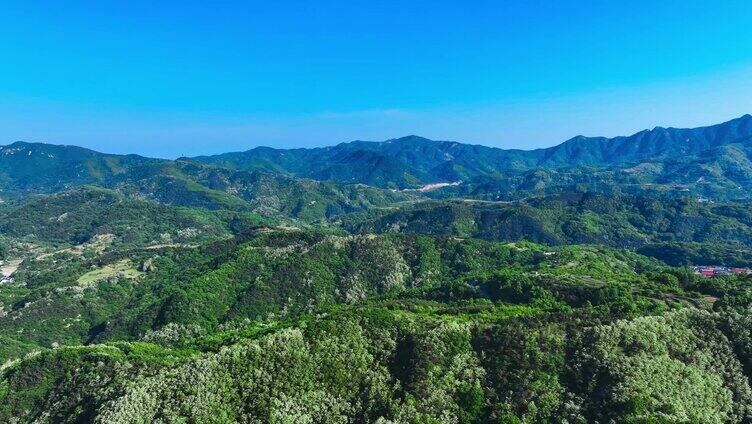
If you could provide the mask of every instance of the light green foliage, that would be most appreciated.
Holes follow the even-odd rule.
[[[345,236],[325,232],[256,228],[237,237],[193,248],[179,246],[128,252],[129,267],[142,269],[139,279],[105,278],[81,288],[79,278],[126,261],[113,253],[87,259],[72,255],[51,269],[33,261],[19,271],[20,284],[0,290],[7,315],[0,318],[5,359],[41,350],[6,366],[0,374],[0,421],[166,422],[391,423],[571,422],[616,421],[723,422],[748,420],[752,398],[746,372],[750,356],[746,281],[737,277],[706,282],[633,253],[595,246],[547,247],[525,241],[512,244],[413,235]],[[701,295],[717,296],[718,312],[710,312]]]
[[[128,260],[122,260],[120,261],[89,272],[81,276],[77,279],[77,283],[82,286],[87,286],[108,278],[119,278],[136,279],[143,274],[143,273],[134,268],[132,263]]]
[[[594,328],[592,338],[586,338],[588,346],[583,347],[586,356],[592,358],[595,369],[594,378],[607,384],[605,404],[600,406],[607,416],[621,410],[631,421],[642,422],[652,418],[675,422],[734,422],[751,418],[749,407],[752,397],[747,378],[743,375],[741,366],[726,338],[717,328],[717,318],[706,312],[686,310],[657,317],[645,317]],[[593,391],[604,390],[594,381]]]

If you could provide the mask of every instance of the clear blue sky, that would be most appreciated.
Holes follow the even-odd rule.
[[[0,144],[20,140],[82,145],[109,152],[130,152],[167,157],[247,149],[261,144],[282,147],[321,146],[356,139],[383,139],[411,134],[505,147],[531,148],[552,145],[575,135],[619,135],[654,126],[695,126],[729,119],[752,111],[752,1],[497,1],[453,2],[331,1],[301,2],[207,1],[51,2],[0,0]]]

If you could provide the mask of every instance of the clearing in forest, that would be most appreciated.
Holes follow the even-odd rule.
[[[126,259],[113,263],[109,264],[91,271],[78,278],[77,283],[81,286],[89,286],[99,281],[113,277],[132,279],[135,279],[144,274],[135,268],[130,260]]]

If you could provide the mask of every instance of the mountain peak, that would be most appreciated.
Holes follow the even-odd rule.
[[[12,148],[27,147],[36,145],[41,146],[45,145],[45,143],[38,143],[22,141],[23,140],[19,140],[11,143],[7,145],[3,146],[4,147]]]
[[[402,143],[429,142],[433,142],[435,141],[421,136],[415,135],[408,135],[402,137],[390,139],[385,141],[387,143]]]
[[[732,125],[741,125],[752,124],[752,114],[745,114],[741,116],[718,124],[712,125],[705,127],[700,127],[703,128],[722,127]]]
[[[73,145],[54,144],[42,142],[16,141],[12,143],[1,147],[15,149],[23,149],[32,148],[48,150],[60,150],[65,149],[79,151],[84,151],[92,153],[100,153],[87,148]]]

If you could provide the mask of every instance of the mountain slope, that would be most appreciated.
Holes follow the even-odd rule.
[[[415,136],[410,136],[383,142],[356,141],[323,148],[282,150],[263,147],[240,153],[228,153],[215,156],[195,157],[197,161],[246,170],[263,169],[288,172],[293,175],[316,179],[325,179],[341,182],[355,182],[381,187],[391,187],[402,188],[419,186],[427,182],[446,181],[462,179],[475,175],[494,173],[502,169],[521,170],[534,165],[537,153],[509,150],[444,141],[435,141]]]
[[[165,243],[165,239],[178,242],[197,242],[230,236],[228,221],[230,217],[195,209],[181,208],[131,198],[110,190],[93,187],[83,187],[53,195],[43,195],[31,197],[25,202],[3,208],[0,212],[0,235],[58,244],[76,245],[85,243],[98,236],[110,235],[116,245],[125,246]]]
[[[284,423],[413,422],[481,423],[486,422],[747,422],[752,416],[749,277],[703,280],[680,270],[669,269],[633,253],[592,246],[550,248],[528,243],[506,244],[443,237],[383,236],[335,237],[327,234],[265,228],[238,240],[228,240],[195,249],[167,249],[154,258],[151,267],[137,276],[81,284],[82,266],[54,270],[65,278],[43,284],[45,271],[27,276],[0,318],[0,422],[280,422]],[[6,350],[16,340],[18,349]],[[715,305],[704,299],[712,294]]]
[[[407,188],[435,182],[465,180],[473,177],[512,174],[536,168],[553,168],[577,166],[612,167],[659,161],[677,160],[731,144],[750,145],[752,134],[752,116],[745,115],[739,118],[716,125],[694,129],[658,128],[642,131],[631,136],[610,138],[578,136],[554,147],[529,151],[500,149],[445,141],[435,141],[415,136],[411,136],[380,142],[357,141],[324,148],[281,150],[262,147],[243,152],[196,157],[195,160],[243,170],[262,169],[287,172],[296,176],[345,182],[358,182],[381,187]]]
[[[297,178],[267,171],[238,171],[188,160],[179,160],[173,162],[151,165],[112,180],[110,184],[121,191],[167,204],[210,209],[247,210],[268,216],[300,219],[306,221],[324,220],[336,215],[364,210],[374,207],[385,207],[397,202],[411,201],[420,198],[418,194],[397,192],[356,184],[341,184]]]
[[[491,290],[460,289],[463,284],[475,286],[493,272],[503,269],[551,274],[540,279],[555,290],[556,280],[552,275],[562,271],[575,280],[582,278],[628,281],[639,277],[637,271],[662,269],[658,262],[632,253],[596,246],[568,247],[547,247],[526,243],[511,245],[475,240],[405,235],[333,235],[326,232],[268,228],[256,228],[233,238],[196,246],[165,246],[159,249],[144,248],[128,251],[130,266],[143,270],[137,279],[118,276],[92,284],[91,271],[115,266],[123,257],[115,252],[94,257],[80,255],[64,258],[29,258],[17,274],[14,285],[0,286],[0,339],[25,340],[48,348],[57,343],[77,344],[94,341],[134,340],[166,326],[199,327],[211,332],[233,323],[242,324],[245,320],[295,316],[339,304],[358,304],[383,295],[403,295],[432,298],[500,297]],[[7,359],[12,346],[0,344],[0,366]],[[456,284],[456,296],[450,293]]]
[[[742,118],[721,129],[685,130],[659,129],[627,139],[575,140],[557,148],[523,153],[412,137],[383,143],[356,142],[325,149],[285,151],[258,148],[258,155],[229,155],[216,164],[184,159],[172,161],[110,155],[64,146],[14,145],[0,168],[0,186],[9,200],[0,204],[0,272],[13,277],[0,279],[0,422],[17,423],[400,423],[752,423],[752,275],[740,270],[710,279],[695,274],[683,264],[752,265],[752,209],[749,202],[708,202],[704,194],[738,198],[752,186],[750,145]],[[362,180],[385,187],[416,187],[434,179],[462,184],[401,192],[349,182]],[[518,199],[512,202],[472,199],[424,200],[426,195]],[[682,150],[682,136],[696,140]],[[252,212],[281,218],[268,221]]]
[[[546,197],[538,197],[516,202],[491,202],[457,201],[425,202],[402,208],[345,216],[340,219],[341,225],[349,231],[361,233],[408,233],[468,237],[499,241],[516,241],[527,240],[551,245],[593,243],[637,250],[669,262],[673,265],[721,263],[731,265],[752,266],[749,256],[752,252],[752,209],[746,204],[710,204],[687,198],[671,199],[655,197],[620,196],[605,196],[596,194],[564,193]]]
[[[739,118],[723,123],[706,127],[686,129],[656,127],[652,130],[644,130],[631,136],[610,138],[578,136],[552,148],[546,149],[537,166],[588,165],[603,166],[681,158],[690,155],[695,155],[723,145],[742,142],[749,142],[752,135],[752,115],[745,115]]]
[[[117,155],[105,154],[79,147],[33,143],[17,142],[0,148],[0,198],[15,198],[29,194],[52,193],[83,184],[99,184],[109,179],[128,172],[131,168],[147,164],[159,163],[164,161],[133,155]]]
[[[508,180],[507,188],[494,188],[493,191],[528,191],[542,185],[556,190],[573,189],[562,185],[568,181],[613,186],[655,184],[667,189],[690,190],[695,194],[726,198],[745,197],[738,190],[752,188],[752,116],[746,116],[716,125],[692,129],[656,128],[625,137],[608,138],[579,136],[554,147],[529,151],[509,150],[408,136],[383,142],[356,141],[323,148],[285,150],[260,147],[244,152],[169,161],[130,155],[125,156],[104,154],[76,147],[16,142],[0,149],[0,197],[10,199],[36,193],[52,193],[83,184],[94,184],[110,187],[120,184],[134,183],[152,197],[170,202],[188,201],[187,197],[171,191],[191,193],[192,199],[188,205],[215,208],[242,208],[246,205],[216,191],[211,183],[194,181],[193,173],[209,174],[223,168],[222,173],[264,171],[277,175],[347,184],[356,183],[385,188],[417,188],[430,183],[461,181],[475,186],[479,180],[499,185]],[[552,176],[548,181],[536,182],[538,171]],[[247,174],[238,174],[237,179],[248,179]],[[484,193],[463,193],[480,197]],[[723,190],[733,194],[722,197]],[[461,194],[463,189],[449,192]]]
[[[547,194],[571,191],[593,192],[609,194],[620,194],[651,195],[705,198],[720,201],[728,200],[749,199],[752,195],[752,141],[746,139],[741,142],[722,145],[705,150],[697,154],[662,160],[656,160],[627,165],[602,167],[590,166],[579,166],[538,168],[522,172],[492,175],[480,175],[467,180],[458,185],[443,187],[430,193],[430,196],[439,198],[466,197],[489,200],[512,200]]]
[[[117,190],[128,195],[160,202],[166,205],[242,211],[253,211],[270,216],[310,220],[322,220],[334,215],[388,205],[394,202],[415,199],[417,194],[400,193],[359,185],[339,185],[334,183],[300,179],[273,172],[249,172],[233,170],[186,160],[175,161],[145,158],[137,155],[111,155],[77,147],[19,142],[0,148],[0,200],[19,200],[31,195],[57,193],[85,185],[93,185]]]

